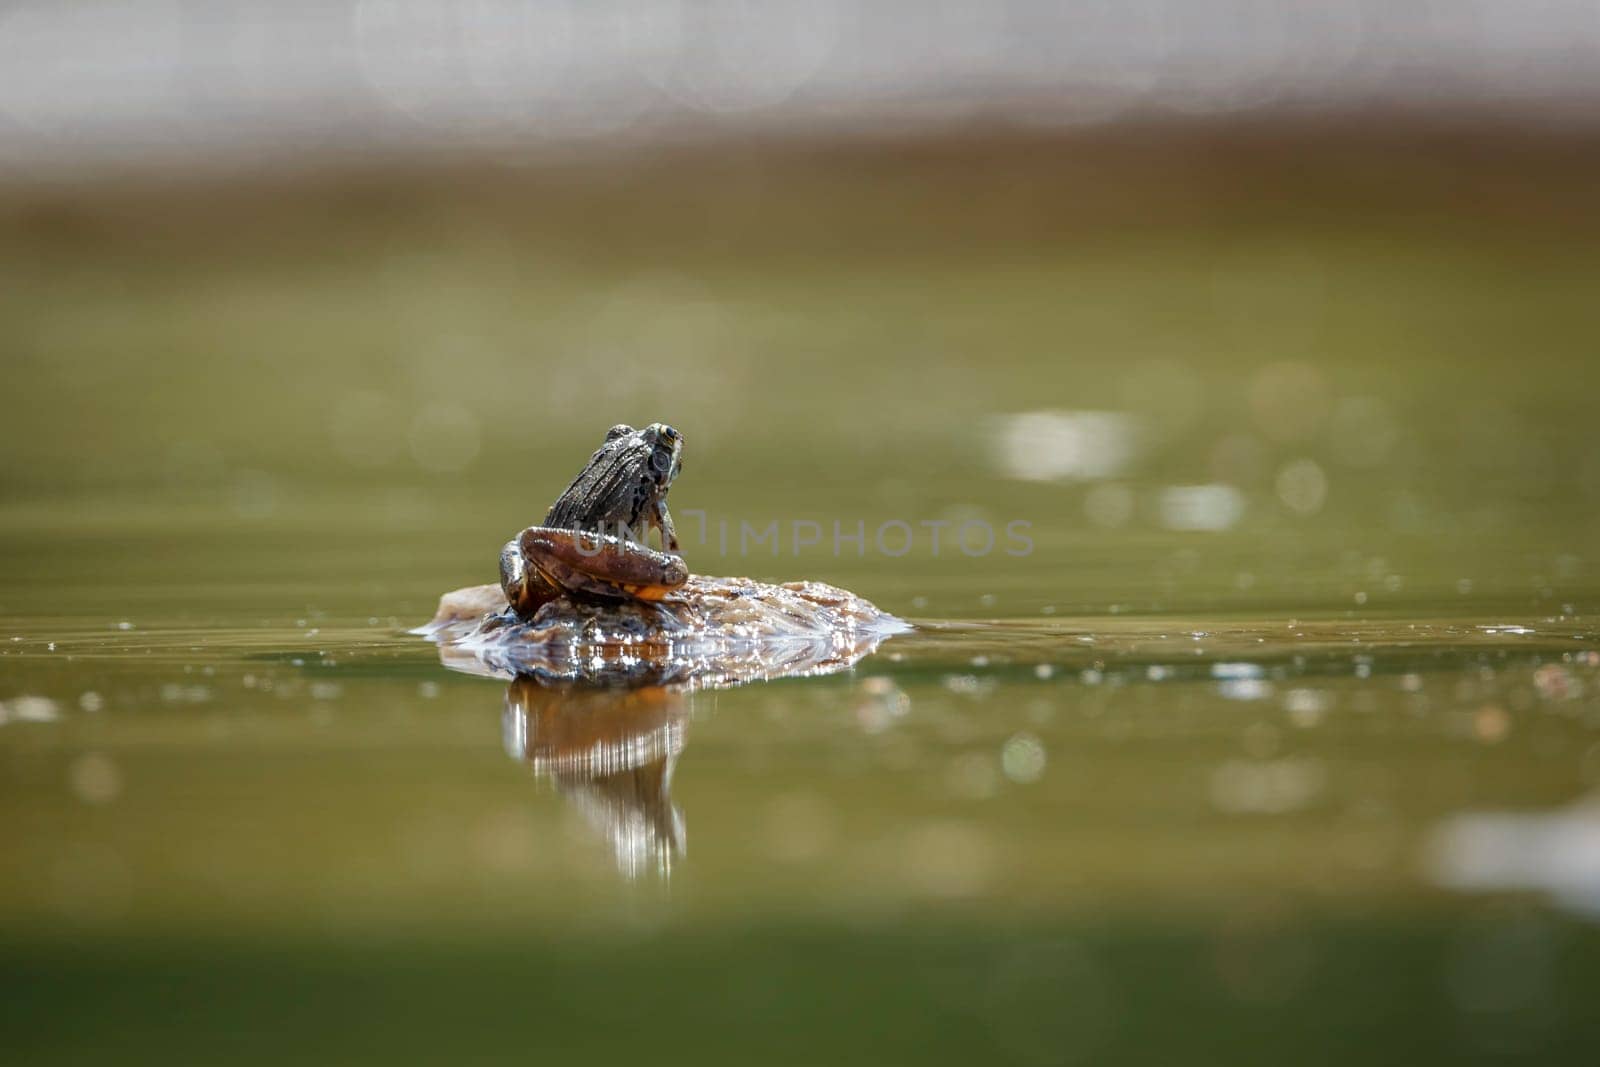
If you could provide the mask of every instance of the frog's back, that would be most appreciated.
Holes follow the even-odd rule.
[[[610,440],[594,453],[589,462],[550,508],[542,525],[559,529],[598,530],[605,527],[636,520],[641,486],[638,473],[641,468],[640,459],[631,453],[638,451],[636,444],[625,438]]]

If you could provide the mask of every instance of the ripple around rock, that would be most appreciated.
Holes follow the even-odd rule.
[[[695,576],[661,601],[601,605],[559,600],[545,605],[530,622],[515,617],[497,585],[468,587],[442,596],[435,619],[414,631],[438,642],[442,662],[455,670],[496,677],[534,676],[547,681],[629,686],[670,684],[708,689],[785,676],[826,674],[847,669],[890,636],[911,630],[908,624],[847,591],[822,583],[805,581],[771,585],[749,579]]]

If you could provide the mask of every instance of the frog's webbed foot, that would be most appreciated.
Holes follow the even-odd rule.
[[[643,544],[608,535],[544,527],[531,527],[523,531],[515,544],[525,569],[538,573],[546,582],[568,594],[602,600],[658,600],[685,583],[689,578],[687,566],[680,557],[650,549]]]
[[[664,551],[675,553],[679,551],[679,544],[672,519],[665,500],[665,498],[656,500],[654,509],[653,522],[660,534]]]

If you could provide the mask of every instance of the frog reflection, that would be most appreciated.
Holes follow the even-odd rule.
[[[524,675],[508,683],[502,731],[508,756],[530,763],[536,776],[549,780],[596,831],[611,842],[619,871],[631,880],[651,871],[666,878],[684,846],[684,821],[670,794],[673,770],[685,743],[689,717],[688,694],[680,688],[652,684],[630,688],[577,686]]]

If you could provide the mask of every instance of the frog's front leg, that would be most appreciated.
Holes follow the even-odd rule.
[[[609,535],[543,527],[531,527],[520,533],[517,544],[524,565],[564,592],[581,598],[608,600],[659,600],[688,580],[688,567],[680,557],[648,548],[642,544]]]
[[[653,522],[660,534],[664,551],[675,553],[679,551],[679,544],[671,516],[664,498],[655,500]]]

